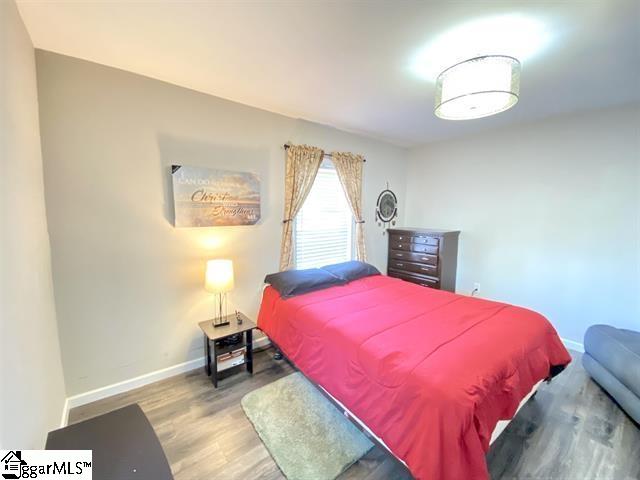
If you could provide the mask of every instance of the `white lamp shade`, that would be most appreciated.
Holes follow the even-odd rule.
[[[443,71],[438,77],[436,86],[435,115],[441,118],[451,120],[462,120],[479,118],[499,113],[508,109],[518,102],[521,65],[514,57],[495,55],[474,58],[457,64]]]
[[[205,289],[210,292],[215,293],[222,293],[230,291],[234,288],[234,281],[233,264],[231,260],[221,259],[216,259],[207,261],[205,280]]]

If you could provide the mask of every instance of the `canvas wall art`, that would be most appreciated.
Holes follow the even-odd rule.
[[[221,170],[179,165],[173,165],[172,170],[172,177],[175,213],[175,227],[200,227],[246,225],[252,225],[258,222],[261,214],[260,203],[260,181],[258,176],[252,173]]]

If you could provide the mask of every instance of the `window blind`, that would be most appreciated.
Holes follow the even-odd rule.
[[[347,261],[353,259],[353,234],[354,226],[353,217],[340,183],[334,166],[329,160],[325,159],[320,168],[310,192],[295,220],[294,229],[294,252],[296,268],[300,269],[309,268]]]

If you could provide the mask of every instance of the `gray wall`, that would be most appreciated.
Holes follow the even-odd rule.
[[[43,448],[47,431],[59,427],[65,398],[65,391],[59,347],[51,272],[50,251],[45,211],[42,165],[39,132],[35,61],[33,47],[13,1],[5,0],[0,2],[0,279],[0,448],[23,449]]]
[[[370,260],[380,268],[385,269],[386,239],[373,221],[377,195],[388,180],[404,203],[407,151],[375,140],[252,108],[119,70],[47,52],[37,52],[37,57],[47,208],[53,255],[53,270],[65,376],[70,396],[199,357],[202,347],[197,323],[212,316],[212,297],[203,290],[205,259],[216,257],[232,258],[236,272],[236,289],[231,293],[230,304],[254,317],[258,311],[264,274],[277,270],[283,207],[284,142],[289,141],[364,154],[367,159],[364,182],[365,229]],[[172,227],[169,165],[176,163],[257,172],[262,178],[262,219],[258,226],[181,229]]]
[[[469,294],[475,281],[481,284],[480,296],[526,306],[545,314],[564,338],[581,343],[585,329],[593,323],[608,323],[640,330],[640,104],[567,116],[429,145],[411,152],[408,172],[406,224],[462,230],[457,291]]]

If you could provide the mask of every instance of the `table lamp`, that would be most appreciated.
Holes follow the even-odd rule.
[[[207,260],[205,279],[205,288],[207,291],[215,294],[214,301],[215,315],[213,319],[213,326],[218,327],[228,325],[227,316],[227,292],[231,291],[234,287],[234,283],[233,264],[231,260],[221,259]]]

